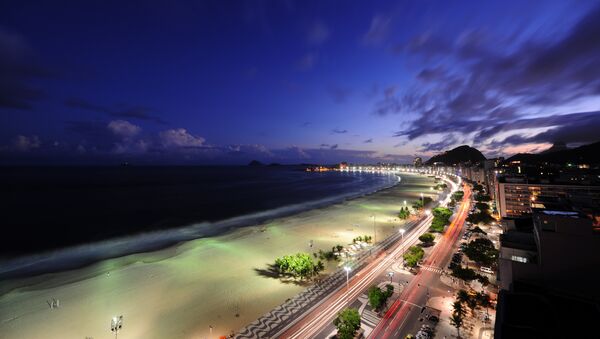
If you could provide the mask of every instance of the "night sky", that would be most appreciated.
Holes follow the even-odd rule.
[[[0,5],[0,164],[117,164],[126,160],[135,164],[243,164],[252,159],[285,163],[408,161],[418,154],[425,157],[461,144],[471,144],[490,156],[542,150],[559,140],[574,146],[599,140],[600,131],[600,7],[596,1],[421,1],[72,1],[3,1]]]

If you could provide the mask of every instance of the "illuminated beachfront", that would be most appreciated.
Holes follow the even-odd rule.
[[[378,240],[396,231],[403,224],[395,217],[404,200],[419,200],[421,192],[430,196],[433,177],[404,174],[400,185],[371,195],[328,207],[309,211],[261,225],[239,229],[223,236],[191,241],[160,251],[138,254],[102,261],[87,268],[16,281],[3,281],[0,299],[0,312],[6,319],[0,325],[0,331],[9,337],[44,338],[84,337],[111,338],[110,324],[113,316],[124,315],[122,337],[165,338],[203,338],[210,333],[211,327],[214,334],[228,334],[239,329],[305,288],[292,284],[285,284],[276,279],[261,276],[255,269],[262,269],[276,257],[297,251],[315,251],[319,249],[328,249],[337,244],[348,245],[355,236],[373,233],[373,215],[377,216],[376,223]],[[53,298],[60,299],[60,308],[50,309],[45,301]],[[308,246],[312,239],[314,248]]]

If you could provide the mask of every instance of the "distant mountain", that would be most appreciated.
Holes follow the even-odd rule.
[[[574,163],[575,164],[600,164],[600,141],[594,143],[570,149],[559,150],[551,152],[546,151],[538,154],[520,153],[506,159],[507,162],[516,161],[520,161],[526,163],[537,163],[546,162],[556,164]]]
[[[541,154],[550,153],[560,151],[568,150],[568,149],[565,142],[555,142],[550,148],[539,153]]]
[[[465,162],[478,162],[486,159],[484,155],[480,151],[476,149],[466,145],[462,145],[453,149],[440,154],[434,156],[425,162],[426,165],[431,165],[434,163],[443,163],[447,165],[451,165],[460,163]]]
[[[252,166],[255,167],[259,166],[263,166],[265,165],[261,162],[256,160],[251,160],[253,161],[249,162],[248,166]]]

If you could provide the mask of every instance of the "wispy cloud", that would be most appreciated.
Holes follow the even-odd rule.
[[[361,43],[368,46],[374,46],[382,44],[387,38],[390,32],[392,20],[391,17],[386,16],[381,14],[379,14],[372,17],[368,30],[362,35],[361,39]]]
[[[506,134],[521,128],[553,127],[546,132],[533,136],[523,137],[521,141],[553,142],[559,139],[571,143],[591,141],[599,136],[593,136],[591,130],[600,130],[600,120],[596,112],[567,114],[567,112],[549,114],[542,112],[580,100],[600,96],[600,6],[597,6],[561,37],[522,37],[510,39],[481,30],[473,29],[464,32],[455,40],[449,40],[429,31],[418,35],[397,49],[425,66],[418,72],[413,86],[407,86],[401,91],[387,91],[375,106],[374,113],[381,115],[399,114],[416,118],[407,122],[395,135],[411,140],[440,133],[448,136],[454,132],[472,136],[474,144],[482,144],[494,142],[497,147],[501,133]],[[450,143],[451,138],[440,142],[423,144],[423,149],[439,149]],[[537,117],[532,117],[530,112],[535,109],[540,112]],[[512,144],[518,142],[516,137],[506,141]]]
[[[154,111],[153,109],[141,106],[130,106],[122,108],[112,108],[107,106],[95,104],[86,100],[79,98],[70,98],[65,101],[65,106],[72,108],[107,114],[112,117],[118,118],[133,119],[152,121],[161,124],[167,123],[161,118],[152,114]]]
[[[346,129],[342,129],[336,128],[331,131],[334,134],[344,134],[348,132]]]

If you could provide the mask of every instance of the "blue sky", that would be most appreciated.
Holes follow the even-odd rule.
[[[491,156],[543,150],[556,140],[575,145],[596,141],[600,118],[597,114],[600,90],[600,7],[592,1],[474,1],[366,1],[204,1],[176,3],[158,1],[120,2],[116,1],[56,2],[19,2],[0,4],[0,155],[5,163],[155,163],[242,164],[253,158],[268,162],[407,161],[416,155],[425,157],[461,144],[472,144]]]

